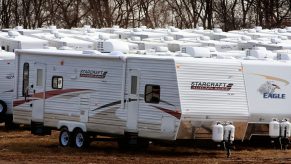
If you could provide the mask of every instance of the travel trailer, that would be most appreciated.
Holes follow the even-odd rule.
[[[7,52],[2,50],[0,50],[0,98],[0,121],[1,123],[5,122],[5,125],[9,125],[12,121],[12,106],[14,91],[14,82],[15,66],[14,62],[15,54],[11,52]]]
[[[10,52],[14,52],[15,49],[40,49],[45,47],[48,46],[48,42],[47,41],[31,37],[22,35],[20,33],[16,31],[7,31],[9,32],[5,34],[7,35],[0,35],[0,41],[1,49]]]
[[[186,57],[143,55],[125,55],[120,52],[113,52],[109,54],[102,54],[95,51],[35,50],[16,50],[16,79],[15,89],[16,97],[13,102],[13,123],[31,125],[33,134],[50,134],[51,129],[60,130],[59,140],[61,146],[68,146],[72,144],[79,148],[85,147],[93,137],[99,134],[111,136],[118,138],[121,145],[136,142],[148,143],[148,141],[158,141],[162,140],[173,141],[184,139],[211,139],[220,142],[226,138],[230,141],[250,139],[254,135],[268,135],[278,137],[273,126],[274,120],[286,120],[291,119],[291,113],[289,109],[291,101],[291,89],[289,73],[291,69],[291,63],[282,61],[254,60],[247,58],[248,60],[210,58],[204,54],[191,57]],[[227,133],[222,132],[222,123]],[[288,120],[281,123],[289,123]]]
[[[51,33],[44,33],[32,34],[31,36],[42,39],[47,40],[49,46],[59,48],[57,49],[61,49],[64,47],[68,47],[75,50],[91,50],[94,48],[92,42],[82,40],[71,37],[68,37],[67,34],[56,32],[58,31],[55,31]]]

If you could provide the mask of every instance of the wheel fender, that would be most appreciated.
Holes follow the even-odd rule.
[[[1,114],[5,114],[7,111],[7,104],[2,100],[0,100],[0,104],[2,105],[3,109],[0,113]]]
[[[82,129],[83,132],[86,132],[87,130],[87,128],[85,124],[83,123],[71,121],[59,121],[58,124],[57,128],[59,129],[63,127],[67,127],[69,131],[69,132],[73,132],[75,128],[79,128]]]

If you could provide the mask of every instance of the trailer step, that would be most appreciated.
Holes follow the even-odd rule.
[[[42,135],[40,136],[47,135],[51,135],[51,129],[47,127],[44,126],[43,122],[36,122],[32,121],[31,124],[31,134],[38,135]]]

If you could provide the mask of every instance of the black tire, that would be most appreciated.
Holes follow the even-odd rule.
[[[62,127],[64,128],[61,128],[59,136],[59,142],[60,146],[65,147],[71,146],[72,144],[72,133],[70,132],[69,131],[67,127]]]
[[[80,129],[79,128],[74,131],[74,136],[73,143],[74,141],[74,146],[79,149],[84,149],[88,147],[89,145],[89,138],[87,134]]]
[[[6,113],[7,111],[7,105],[4,101],[0,100],[0,114],[2,114],[2,115]]]

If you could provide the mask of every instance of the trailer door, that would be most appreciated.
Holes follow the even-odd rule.
[[[128,97],[127,101],[128,105],[127,122],[127,131],[132,132],[137,132],[138,117],[139,99],[139,81],[140,75],[138,70],[129,70],[129,74],[128,91]]]
[[[39,122],[43,122],[44,114],[45,93],[46,70],[45,68],[46,68],[44,64],[35,64],[35,68],[34,79],[34,85],[33,89],[34,95],[33,93],[33,98],[35,98],[32,105],[32,121]]]

